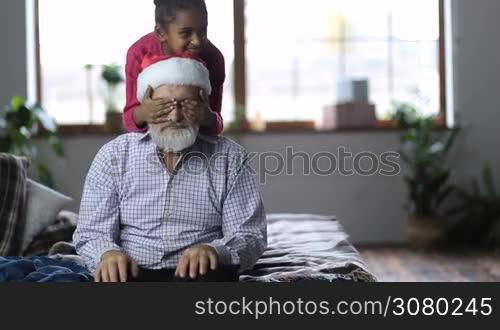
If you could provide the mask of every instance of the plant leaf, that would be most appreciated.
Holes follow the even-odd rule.
[[[16,96],[11,99],[11,111],[15,111],[13,112],[19,111],[20,108],[24,106],[25,102],[23,98],[20,96]]]
[[[38,162],[37,162],[35,166],[35,170],[37,175],[40,182],[50,188],[54,188],[54,184],[52,175],[50,171],[46,165],[42,163]]]
[[[455,187],[453,186],[447,186],[444,191],[441,192],[438,196],[436,200],[436,207],[439,207],[442,203],[455,189]]]
[[[58,156],[62,157],[64,156],[64,152],[61,141],[60,140],[57,136],[53,135],[50,135],[48,139],[48,140],[51,145],[53,150]]]
[[[486,162],[483,166],[482,172],[483,180],[487,193],[492,197],[490,198],[495,198],[497,195],[492,172],[490,165]]]
[[[38,105],[32,108],[33,114],[34,114],[37,121],[42,125],[45,130],[51,133],[55,133],[57,130],[57,126],[54,119],[41,107]]]

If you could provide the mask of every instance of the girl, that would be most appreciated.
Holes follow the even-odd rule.
[[[187,117],[192,121],[200,125],[200,132],[210,135],[218,135],[222,132],[223,126],[221,111],[223,88],[225,77],[225,67],[223,55],[207,38],[208,15],[205,0],[154,0],[156,25],[153,33],[148,34],[132,45],[127,54],[126,73],[126,87],[127,103],[124,110],[124,125],[127,130],[133,132],[141,132],[147,130],[147,124],[159,124],[165,122],[168,113],[174,109],[177,101],[165,99],[151,99],[152,91],[150,87],[143,100],[137,100],[136,94],[137,86],[137,78],[140,72],[143,58],[147,55],[169,55],[188,51],[197,55],[205,61],[210,72],[210,80],[212,87],[212,93],[209,100],[205,92],[200,92],[200,100],[184,100],[181,105]]]

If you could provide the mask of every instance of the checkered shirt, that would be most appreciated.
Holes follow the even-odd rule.
[[[208,244],[218,252],[220,264],[239,265],[240,271],[251,269],[267,246],[266,218],[255,175],[248,163],[249,155],[242,147],[225,137],[207,137],[199,136],[194,144],[183,152],[181,158],[173,172],[168,171],[162,160],[158,149],[147,133],[129,133],[121,136],[102,147],[93,162],[86,178],[77,227],[73,237],[78,254],[82,256],[91,272],[95,270],[103,254],[112,250],[124,251],[144,269],[175,269],[183,251],[196,244]]]

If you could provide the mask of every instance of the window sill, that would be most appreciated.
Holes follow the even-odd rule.
[[[239,136],[246,135],[279,135],[302,134],[324,134],[347,133],[373,133],[396,132],[401,132],[405,130],[393,124],[385,123],[378,123],[378,125],[374,127],[362,127],[344,128],[323,130],[311,128],[288,128],[284,127],[279,129],[271,129],[263,131],[249,130],[236,130],[232,129],[223,131],[225,135],[235,135]],[[58,132],[61,137],[70,136],[85,136],[92,135],[103,136],[118,135],[126,133],[125,131],[113,129],[106,125],[60,125],[58,128]],[[442,125],[437,127],[437,130],[443,130],[447,128]]]
[[[58,125],[58,134],[61,136],[68,136],[89,135],[119,135],[125,133],[125,131],[119,130],[114,129],[107,125],[101,124],[103,125]]]

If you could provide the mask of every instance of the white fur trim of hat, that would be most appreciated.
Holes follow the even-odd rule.
[[[154,89],[164,85],[171,85],[192,86],[202,88],[210,96],[212,91],[209,74],[209,71],[204,64],[197,60],[192,58],[172,57],[152,64],[143,70],[139,75],[137,81],[137,99],[142,102],[149,85]]]

